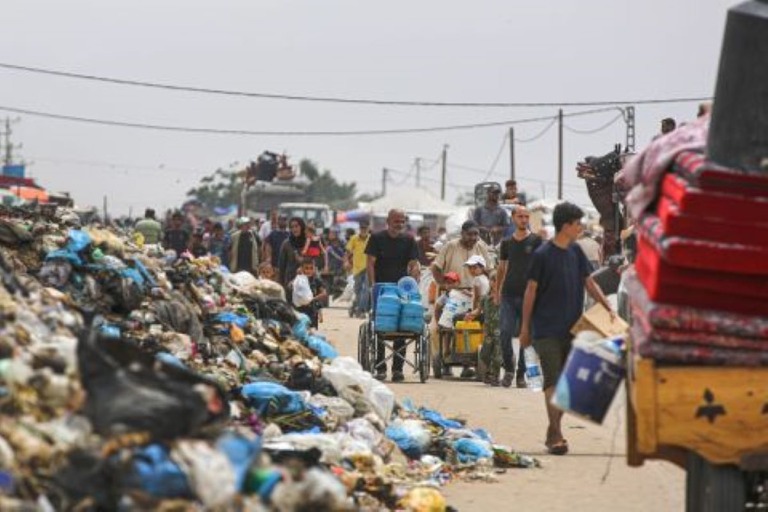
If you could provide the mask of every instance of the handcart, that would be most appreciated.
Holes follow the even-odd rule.
[[[433,377],[440,379],[450,367],[458,366],[465,368],[477,368],[479,359],[479,351],[483,341],[483,328],[481,322],[458,321],[453,328],[438,326],[439,346],[439,352],[433,356]]]

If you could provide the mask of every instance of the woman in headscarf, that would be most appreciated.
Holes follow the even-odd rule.
[[[289,236],[281,246],[278,259],[279,282],[288,290],[288,285],[295,277],[301,261],[301,253],[305,246],[307,240],[306,235],[306,225],[303,219],[298,217],[294,217],[289,220]]]

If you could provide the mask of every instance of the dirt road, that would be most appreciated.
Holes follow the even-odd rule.
[[[523,389],[507,388],[491,388],[477,382],[429,379],[425,384],[418,383],[418,376],[406,370],[406,382],[398,384],[388,383],[400,399],[410,397],[415,403],[437,409],[445,415],[466,418],[472,427],[484,427],[493,435],[494,441],[540,458],[542,469],[513,469],[500,476],[498,483],[477,483],[454,482],[443,488],[449,503],[461,511],[514,509],[528,511],[568,512],[637,511],[678,511],[684,509],[685,473],[667,462],[648,462],[641,468],[629,468],[625,461],[624,395],[617,397],[604,425],[599,426],[565,415],[564,430],[571,449],[568,455],[561,457],[547,455],[543,445],[546,422],[543,395]],[[324,311],[325,320],[321,327],[343,355],[356,357],[357,332],[361,321],[348,318],[346,310],[331,308]]]

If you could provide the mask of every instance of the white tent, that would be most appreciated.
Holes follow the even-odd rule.
[[[413,187],[405,188],[402,187],[388,190],[386,195],[367,204],[367,209],[374,214],[385,214],[392,209],[401,209],[411,213],[436,214],[444,216],[448,216],[453,214],[460,208],[438,198],[426,189]]]

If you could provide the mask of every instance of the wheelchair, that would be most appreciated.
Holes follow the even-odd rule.
[[[424,326],[421,332],[403,332],[399,331],[387,332],[377,330],[373,313],[368,313],[368,320],[360,325],[358,336],[358,361],[363,369],[373,374],[377,373],[379,369],[386,370],[388,362],[399,357],[404,363],[403,368],[410,367],[419,377],[420,383],[425,383],[429,378],[431,362],[431,355],[429,325],[430,318],[425,318]],[[384,345],[384,358],[377,366],[376,359],[377,349]],[[400,355],[394,348],[397,341],[402,341],[404,346],[404,355]],[[412,358],[407,357],[410,351]]]

